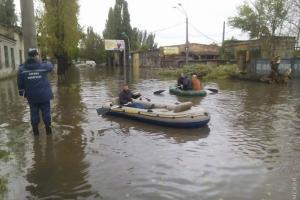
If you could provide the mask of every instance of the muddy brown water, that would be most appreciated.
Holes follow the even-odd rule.
[[[152,95],[155,90],[166,89],[175,82],[171,80],[162,80],[152,75],[151,70],[135,70],[127,75],[130,80],[130,86],[133,90],[142,92],[144,96],[155,100],[177,102],[191,101],[202,106],[210,112],[211,118],[208,127],[190,130],[167,128],[115,117],[98,117],[95,109],[117,94],[123,82],[123,76],[107,68],[74,68],[69,73],[69,79],[63,84],[57,84],[55,75],[50,75],[55,97],[52,103],[53,125],[53,136],[46,136],[43,129],[40,137],[33,137],[31,132],[28,105],[17,93],[16,81],[12,79],[0,82],[0,150],[10,152],[8,158],[0,160],[0,171],[1,179],[6,180],[7,191],[4,195],[4,199],[143,199],[157,199],[252,200],[272,199],[279,200],[300,200],[300,81],[294,80],[287,86],[273,86],[253,82],[225,81],[207,83],[207,87],[220,89],[218,94],[210,94],[203,98],[181,98],[171,95],[166,91],[160,96]]]

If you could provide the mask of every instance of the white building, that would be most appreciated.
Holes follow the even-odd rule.
[[[18,27],[8,28],[1,26],[0,27],[0,79],[2,79],[8,77],[17,73],[18,68],[20,64],[24,62],[24,44],[22,35],[21,28]]]

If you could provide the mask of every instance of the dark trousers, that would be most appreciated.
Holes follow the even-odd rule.
[[[50,101],[46,101],[48,102],[38,103],[29,103],[30,107],[31,121],[32,126],[39,124],[40,120],[39,111],[40,109],[42,113],[42,117],[45,125],[47,126],[51,125],[51,120],[50,105]]]
[[[146,109],[145,108],[142,104],[134,102],[132,103],[131,103],[125,106],[130,107],[142,109]]]

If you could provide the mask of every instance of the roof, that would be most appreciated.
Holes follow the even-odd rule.
[[[194,43],[189,43],[190,47],[191,45],[206,46],[217,46],[219,45],[212,43],[214,44],[208,44]],[[175,47],[184,46],[187,44],[183,43],[185,44],[170,45],[164,46],[160,46],[163,47]]]
[[[193,43],[189,43],[189,51],[191,54],[198,55],[219,55],[219,46],[215,44],[205,44]],[[165,47],[178,47],[180,52],[185,52],[185,48],[186,44],[178,44],[180,45],[176,45],[164,46]],[[162,46],[161,48],[163,48]]]

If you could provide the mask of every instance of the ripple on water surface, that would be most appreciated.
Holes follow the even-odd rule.
[[[19,156],[16,162],[7,163],[20,178],[9,178],[10,186],[18,191],[9,191],[9,197],[16,197],[32,199],[36,198],[41,199],[202,199],[206,200],[227,199],[238,200],[269,199],[282,200],[290,196],[294,178],[299,181],[300,129],[299,82],[293,81],[291,85],[276,87],[262,84],[234,81],[225,81],[207,84],[207,87],[218,88],[219,94],[209,94],[203,98],[193,98],[179,97],[168,94],[168,86],[173,85],[175,81],[155,79],[147,69],[140,71],[140,79],[134,74],[129,84],[134,91],[140,91],[145,96],[154,100],[177,102],[191,101],[194,105],[201,105],[211,113],[211,120],[208,127],[188,130],[168,128],[146,124],[122,118],[97,116],[95,109],[118,94],[123,83],[121,74],[112,73],[112,69],[83,68],[70,71],[70,78],[65,84],[57,85],[53,78],[54,99],[53,104],[53,127],[55,134],[51,137],[42,136],[37,140],[33,138],[30,131],[28,106],[22,99],[17,98],[16,83],[12,81],[7,81],[0,85],[0,130],[3,146],[7,142],[11,145],[10,150],[15,157]],[[152,91],[166,89],[161,95],[155,96]],[[44,131],[41,125],[42,135]]]

